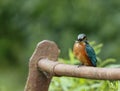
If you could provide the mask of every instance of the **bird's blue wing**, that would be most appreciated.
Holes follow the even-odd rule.
[[[93,65],[93,66],[97,67],[96,66],[97,61],[95,52],[93,48],[88,44],[86,44],[86,52],[88,57],[90,58],[91,62]]]

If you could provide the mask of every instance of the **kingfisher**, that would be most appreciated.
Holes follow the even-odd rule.
[[[96,55],[94,50],[90,45],[87,39],[87,36],[84,34],[79,34],[77,40],[76,40],[74,45],[73,48],[73,53],[78,60],[81,61],[82,65],[89,66],[97,67],[96,66],[97,60]]]

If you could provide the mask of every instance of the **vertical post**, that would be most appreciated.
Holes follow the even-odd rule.
[[[24,91],[48,91],[49,85],[52,78],[52,75],[45,75],[44,72],[39,69],[38,68],[38,61],[40,61],[40,59],[46,58],[50,60],[57,61],[58,56],[59,54],[59,50],[57,46],[54,42],[45,40],[39,43],[38,44],[31,58],[30,57],[29,66],[29,72],[26,84]]]

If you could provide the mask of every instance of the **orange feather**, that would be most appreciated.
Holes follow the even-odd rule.
[[[81,43],[77,42],[74,44],[73,51],[73,52],[77,59],[82,62],[83,65],[89,66],[93,66],[88,56],[87,55],[85,47],[85,43],[83,42],[79,42]]]

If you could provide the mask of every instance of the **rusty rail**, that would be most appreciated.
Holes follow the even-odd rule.
[[[51,80],[53,76],[64,76],[75,77],[91,79],[106,80],[120,80],[120,68],[104,68],[90,67],[82,66],[78,68],[78,67],[74,65],[70,65],[57,62],[57,59],[59,54],[59,50],[57,46],[54,42],[45,40],[39,43],[38,44],[31,58],[30,57],[29,68],[29,72],[28,77],[24,91],[48,91],[49,85]]]

